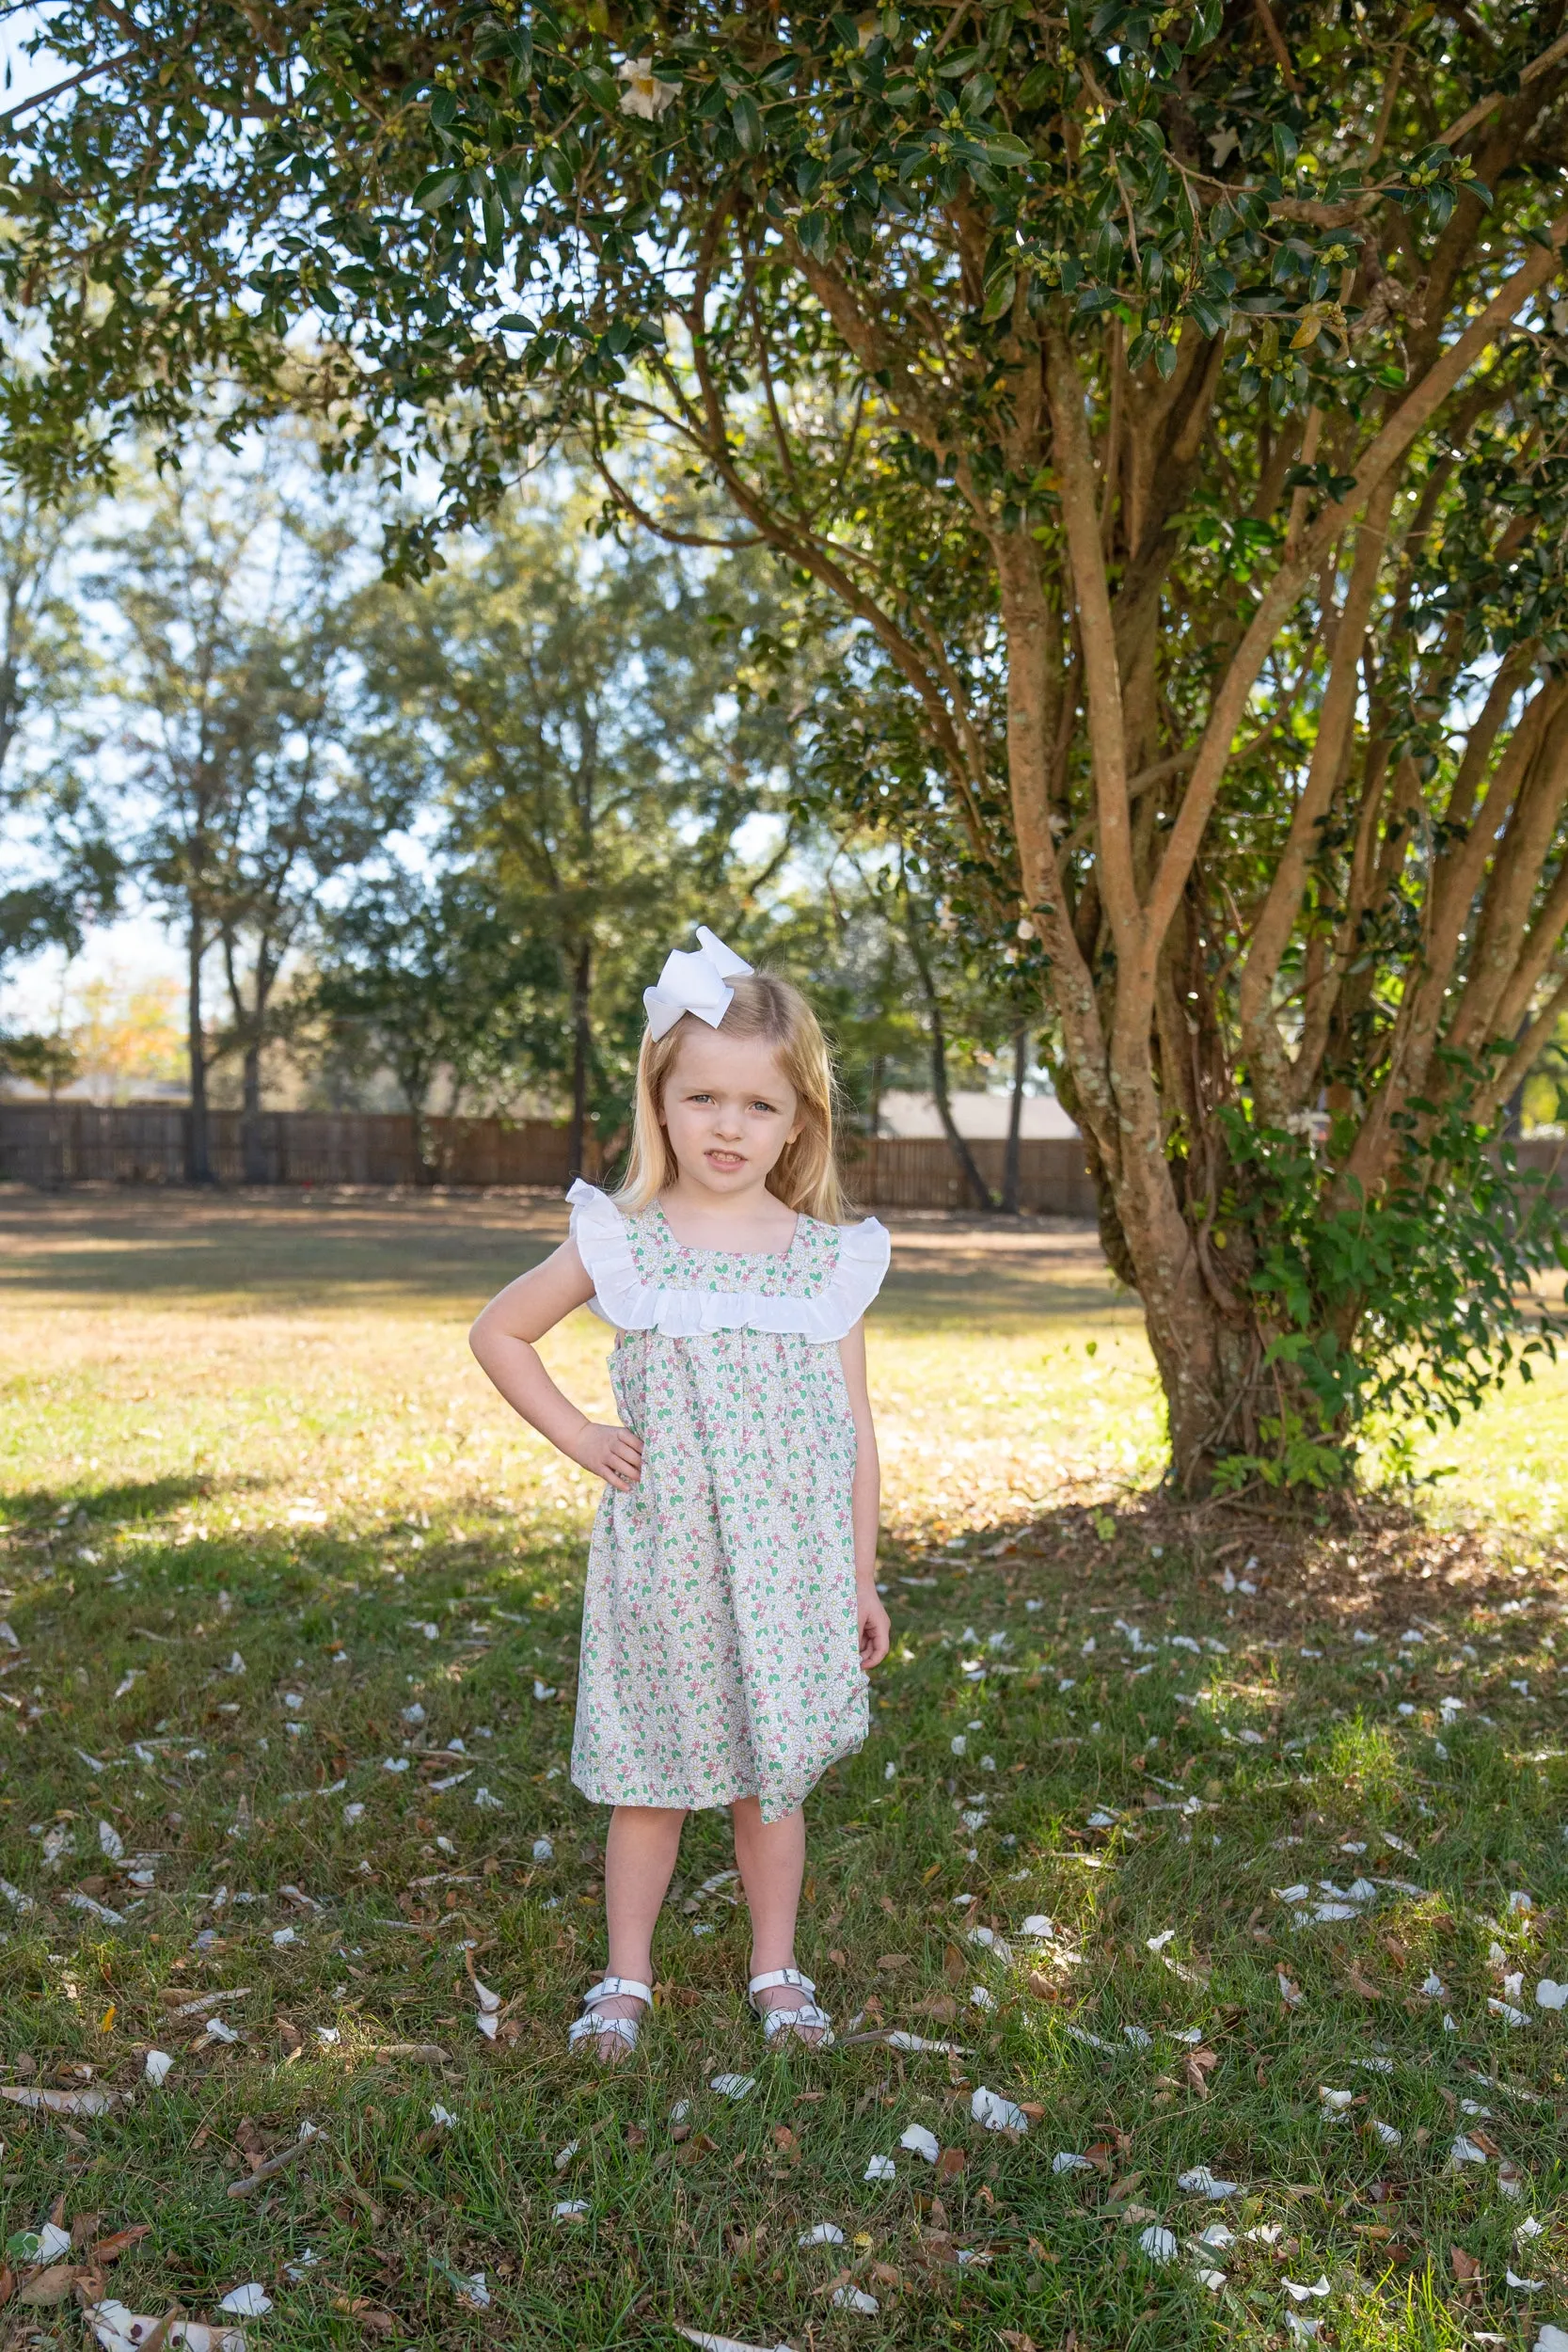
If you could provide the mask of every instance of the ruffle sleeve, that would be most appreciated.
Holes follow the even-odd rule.
[[[639,1275],[623,1215],[607,1194],[578,1179],[565,1195],[571,1205],[570,1236],[595,1288],[590,1310],[621,1330],[655,1329],[667,1338],[690,1338],[713,1331],[741,1328],[800,1335],[816,1343],[833,1343],[846,1336],[877,1297],[890,1262],[891,1235],[874,1216],[840,1230],[834,1271],[814,1297],[770,1295],[753,1290],[716,1291],[662,1287],[645,1283]]]

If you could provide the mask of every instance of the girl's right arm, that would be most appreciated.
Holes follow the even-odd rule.
[[[594,1290],[574,1242],[568,1241],[539,1265],[515,1280],[491,1300],[470,1327],[470,1349],[502,1396],[518,1414],[564,1454],[623,1492],[637,1485],[641,1464],[642,1443],[635,1433],[618,1424],[595,1424],[562,1392],[544,1367],[534,1343],[567,1314],[589,1301]]]

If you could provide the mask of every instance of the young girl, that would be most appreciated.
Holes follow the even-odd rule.
[[[615,1198],[577,1182],[568,1242],[492,1300],[472,1327],[473,1352],[507,1401],[559,1449],[607,1482],[590,1542],[572,1776],[586,1797],[613,1806],[605,1852],[610,1964],[570,2030],[608,2063],[633,2050],[652,1992],[652,1939],[689,1808],[728,1805],[753,1934],[749,1997],[766,2037],[831,2042],[831,2022],[795,1964],[794,1933],[805,1855],[802,1801],[831,1762],[861,1746],[868,1727],[866,1675],[888,1654],[889,1620],[875,1589],[879,1474],[867,1395],[863,1320],[887,1271],[890,1236],[875,1218],[844,1226],[832,1146],[832,1082],[824,1037],[807,1003],[788,982],[752,969],[701,926],[698,952],[671,954],[646,1004],[628,1174]],[[534,1349],[538,1339],[584,1302],[618,1330],[610,1368],[620,1423],[595,1425],[556,1388]]]

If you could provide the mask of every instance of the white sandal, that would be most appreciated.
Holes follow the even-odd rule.
[[[815,2002],[816,1984],[792,1966],[762,1973],[749,1979],[748,2001],[761,2022],[765,2042],[769,2044],[782,2033],[805,2042],[803,2029],[820,2031],[821,2041],[804,2045],[823,2049],[834,2045],[831,2017]],[[780,1986],[798,1989],[808,1997],[798,2008],[772,2007],[759,2010],[755,1996],[759,1992]]]
[[[585,2038],[610,2035],[623,2043],[628,2055],[636,2049],[641,2022],[639,2018],[599,2017],[594,2013],[599,2003],[622,1995],[636,1998],[651,2010],[654,1995],[651,1986],[644,1982],[608,1974],[599,1983],[590,1988],[582,1997],[583,2014],[570,2024],[568,2039],[570,2048]]]

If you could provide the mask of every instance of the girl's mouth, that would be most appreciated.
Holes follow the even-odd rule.
[[[705,1155],[711,1166],[723,1172],[731,1172],[745,1165],[744,1157],[737,1153],[717,1151],[709,1151]]]

